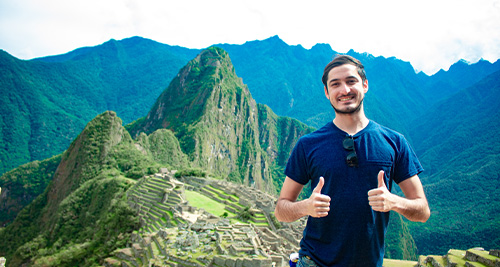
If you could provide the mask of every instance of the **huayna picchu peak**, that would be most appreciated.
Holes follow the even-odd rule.
[[[280,138],[290,135],[297,137],[313,130],[294,119],[282,120],[285,124],[286,131],[276,130],[271,127],[278,127],[275,121],[280,119],[271,111],[259,106],[251,96],[249,89],[236,74],[228,54],[222,48],[210,47],[202,52],[182,69],[158,99],[146,117],[140,119],[127,126],[132,136],[137,136],[140,132],[150,133],[162,128],[170,129],[180,141],[181,148],[188,156],[195,166],[203,169],[217,176],[223,177],[228,176],[232,181],[241,182],[247,185],[255,185],[258,189],[276,191],[272,176],[272,167],[277,165],[276,157],[279,153],[268,154],[266,151],[280,152],[282,149],[288,153],[294,145],[290,143],[280,147],[279,142],[288,138]],[[261,138],[261,131],[270,131],[276,134]],[[266,112],[266,116],[261,116],[259,112]],[[261,130],[260,125],[269,125]],[[268,124],[265,120],[275,120]],[[268,112],[272,113],[267,117]]]

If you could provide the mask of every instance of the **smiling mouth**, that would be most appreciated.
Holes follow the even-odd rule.
[[[346,102],[354,99],[354,96],[350,95],[352,96],[347,96],[341,97],[338,99],[340,103],[341,102]]]

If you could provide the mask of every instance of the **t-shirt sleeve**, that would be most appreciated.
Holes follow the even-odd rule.
[[[307,170],[307,162],[304,150],[303,140],[299,139],[294,148],[289,158],[284,172],[286,176],[299,183],[305,185],[309,180],[309,176]]]
[[[398,154],[396,160],[396,164],[394,181],[398,184],[403,181],[411,177],[420,173],[424,170],[415,153],[405,138],[401,136]]]

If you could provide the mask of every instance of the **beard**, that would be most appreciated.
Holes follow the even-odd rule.
[[[331,103],[332,108],[334,109],[337,114],[353,114],[359,112],[361,109],[362,104],[364,100],[364,96],[359,103],[357,107],[353,108],[348,108],[345,110],[340,110],[334,107],[335,106]]]

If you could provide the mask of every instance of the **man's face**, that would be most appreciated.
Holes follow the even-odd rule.
[[[364,94],[368,91],[368,81],[366,80],[363,82],[356,69],[356,66],[349,64],[345,64],[334,68],[328,73],[327,88],[325,86],[325,96],[329,99],[332,106],[337,114],[350,114],[357,113],[362,107],[362,103],[364,98]]]

